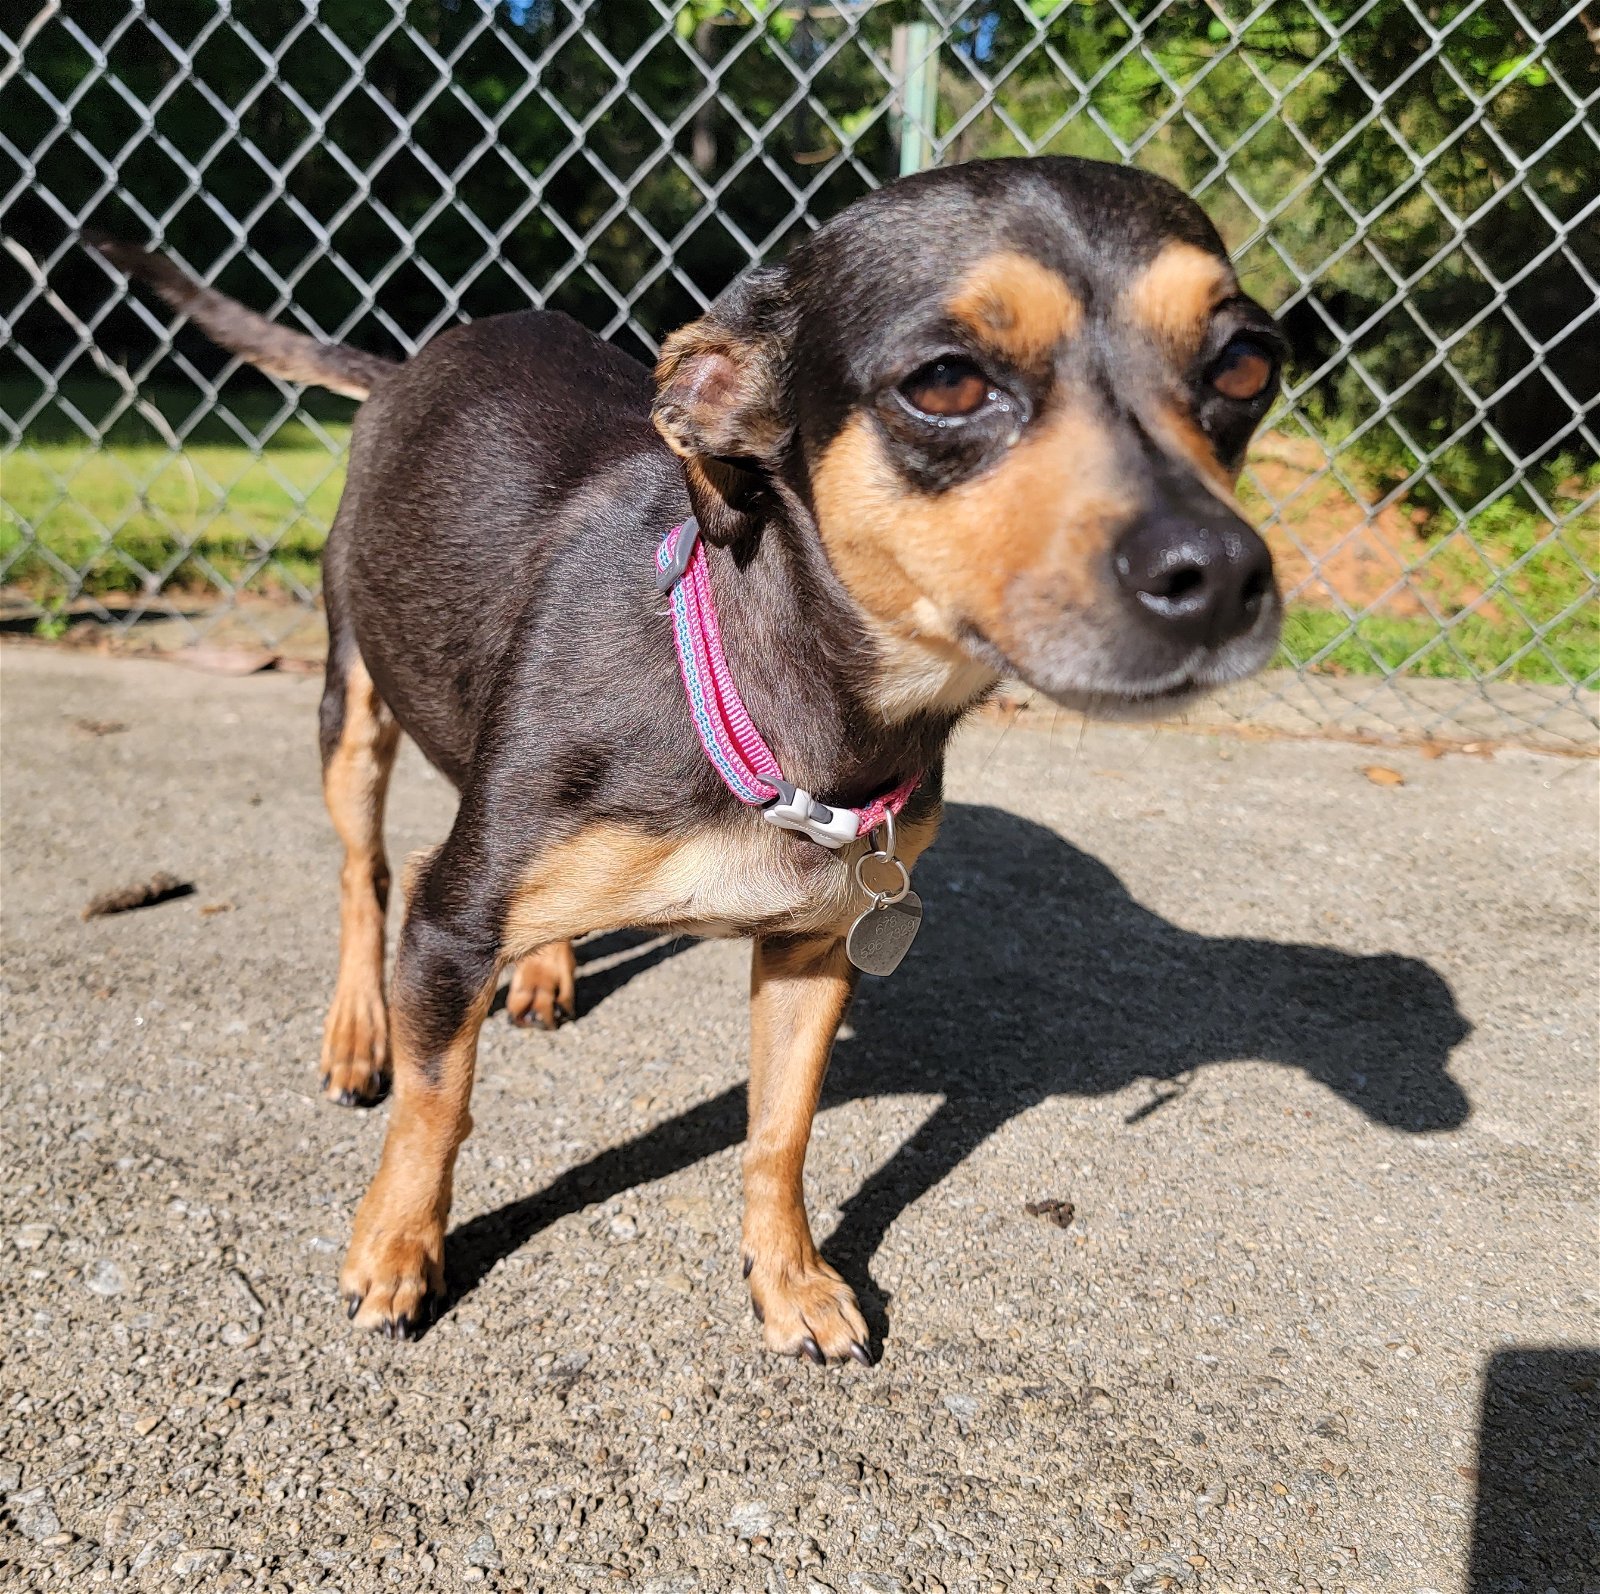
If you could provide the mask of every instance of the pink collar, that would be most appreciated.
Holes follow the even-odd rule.
[[[683,683],[699,739],[707,757],[729,789],[742,803],[761,808],[762,817],[777,827],[797,831],[834,850],[864,836],[900,812],[921,780],[919,773],[863,808],[830,808],[783,778],[772,752],[753,725],[734,684],[723,648],[699,524],[693,516],[667,533],[655,552],[659,587],[671,595],[674,637]]]

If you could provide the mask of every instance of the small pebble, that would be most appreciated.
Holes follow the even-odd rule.
[[[220,1571],[226,1564],[229,1558],[229,1552],[219,1548],[201,1548],[182,1551],[173,1562],[172,1571],[175,1576],[183,1577]]]
[[[61,1531],[61,1523],[50,1495],[44,1486],[38,1486],[23,1493],[11,1495],[6,1502],[16,1531],[29,1540],[39,1543]]]
[[[123,1294],[127,1288],[127,1277],[121,1266],[111,1259],[101,1258],[87,1264],[83,1272],[83,1282],[91,1292],[104,1297],[113,1297]]]
[[[464,1558],[468,1568],[501,1568],[502,1560],[494,1536],[490,1530],[485,1529],[467,1547]]]

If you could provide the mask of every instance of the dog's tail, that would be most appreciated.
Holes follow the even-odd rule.
[[[268,373],[290,381],[319,385],[363,401],[382,377],[398,368],[396,362],[343,345],[328,342],[285,328],[193,279],[167,258],[131,244],[93,236],[86,241],[120,269],[154,289],[171,307],[187,315],[217,344]]]

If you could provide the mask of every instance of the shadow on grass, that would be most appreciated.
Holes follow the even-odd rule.
[[[62,383],[58,393],[41,403],[42,391],[37,382],[15,378],[0,380],[0,414],[10,417],[30,416],[20,438],[23,446],[164,446],[167,441],[139,406],[153,406],[189,446],[242,447],[241,429],[271,448],[325,448],[321,439],[296,416],[308,416],[339,434],[348,428],[356,408],[355,402],[315,388],[298,394],[289,418],[269,436],[262,436],[286,407],[281,395],[252,376],[230,382],[224,402],[215,407],[193,386],[141,385],[133,402],[119,384],[108,379],[78,379]]]
[[[42,619],[77,626],[118,631],[181,619],[198,621],[209,616],[212,606],[201,597],[186,593],[188,606],[175,602],[171,591],[156,598],[145,600],[136,607],[132,601],[112,595],[109,604],[80,599],[51,612],[35,603],[14,613],[0,613],[0,635],[38,637]]]
[[[850,1015],[854,1034],[837,1045],[821,1106],[903,1092],[943,1098],[923,1123],[844,1205],[843,1221],[823,1249],[856,1289],[878,1339],[886,1332],[888,1296],[870,1278],[871,1261],[893,1221],[1015,1117],[1054,1095],[1098,1096],[1150,1081],[1153,1101],[1130,1115],[1128,1139],[1137,1144],[1137,1121],[1177,1100],[1195,1071],[1215,1062],[1259,1057],[1307,1074],[1384,1126],[1418,1134],[1456,1129],[1467,1119],[1471,1104],[1447,1070],[1451,1050],[1471,1032],[1446,982],[1425,962],[1397,955],[1361,956],[1326,947],[1196,935],[1138,904],[1106,866],[1040,826],[991,807],[951,805],[940,842],[917,869],[929,916],[916,948],[892,980],[865,982]],[[498,1262],[556,1220],[636,1186],[664,1178],[743,1140],[744,1088],[734,1087],[566,1172],[542,1190],[459,1224],[446,1247],[449,1303],[469,1294]],[[669,942],[643,955],[652,963],[672,954]],[[580,978],[580,1009],[593,995]]]

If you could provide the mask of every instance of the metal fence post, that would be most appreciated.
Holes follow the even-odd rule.
[[[937,125],[939,62],[939,42],[933,26],[926,21],[895,25],[893,34],[891,59],[899,90],[899,175],[904,176],[924,169],[933,163],[933,141]]]

